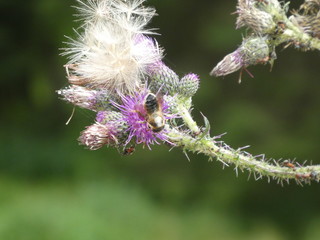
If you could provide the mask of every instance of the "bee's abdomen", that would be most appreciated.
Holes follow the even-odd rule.
[[[159,105],[157,99],[155,95],[151,93],[149,93],[146,98],[145,104],[145,108],[147,112],[147,113],[151,114],[158,110],[159,109]]]

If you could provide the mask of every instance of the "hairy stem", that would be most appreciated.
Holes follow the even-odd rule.
[[[185,107],[182,103],[178,103],[177,106],[177,110],[179,114],[188,128],[194,133],[196,134],[200,133],[200,129],[197,124],[193,119],[189,112],[188,108]]]
[[[168,135],[170,139],[177,147],[181,147],[185,150],[198,153],[202,153],[210,158],[215,158],[220,161],[225,165],[234,164],[236,170],[247,170],[255,176],[255,179],[259,179],[265,176],[269,179],[275,179],[282,184],[284,180],[288,182],[292,179],[295,180],[298,184],[309,183],[313,180],[319,182],[320,180],[320,165],[302,166],[297,163],[292,163],[288,161],[284,161],[281,163],[278,161],[265,159],[264,155],[254,156],[241,150],[242,149],[234,150],[222,142],[218,142],[207,134],[203,136],[201,134],[194,137],[176,129],[171,129]],[[188,119],[192,119],[189,113]]]

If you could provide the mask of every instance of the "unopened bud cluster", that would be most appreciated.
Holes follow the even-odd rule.
[[[150,77],[150,89],[154,91],[160,90],[163,94],[167,94],[172,95],[179,94],[186,97],[191,97],[198,91],[199,85],[200,80],[198,76],[192,73],[188,74],[180,79],[178,75],[161,61],[149,67],[148,73]]]

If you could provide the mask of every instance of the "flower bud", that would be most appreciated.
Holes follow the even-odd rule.
[[[127,131],[128,126],[125,120],[124,121],[124,117],[120,112],[114,111],[101,111],[97,113],[96,117],[96,121],[101,124],[106,125],[113,129],[113,132],[117,139],[118,139],[118,143],[120,144],[124,143],[127,139],[128,135]]]
[[[257,1],[249,0],[239,0],[237,8],[237,12],[239,15],[236,24],[238,28],[245,26],[251,28],[255,33],[262,34],[269,33],[273,32],[276,27],[276,23],[274,21],[272,14],[269,13],[268,10],[270,11],[272,7],[272,3],[257,3]]]
[[[80,136],[78,139],[79,143],[86,146],[91,150],[96,150],[104,146],[105,145],[109,145],[113,146],[118,144],[118,139],[117,139],[111,126],[98,123],[96,123],[92,125],[87,127],[84,131],[82,131]]]
[[[176,93],[178,88],[179,82],[179,78],[177,74],[168,67],[161,61],[158,61],[158,62],[154,64],[149,66],[148,72],[151,79],[151,81],[149,85],[149,87],[153,92],[157,92],[160,90],[164,94],[168,94],[172,95]]]
[[[259,63],[264,62],[268,59],[269,55],[269,48],[264,38],[258,37],[252,37],[254,38],[245,39],[240,47],[244,62],[245,66],[254,65]]]
[[[116,122],[118,122],[122,120],[123,116],[120,112],[114,111],[99,111],[96,116],[96,120],[97,122],[102,124],[106,124],[111,121]]]
[[[188,97],[192,97],[197,91],[199,87],[199,83],[200,81],[199,76],[193,73],[189,73],[182,78],[179,83],[179,89],[178,89],[180,94],[185,96]]]
[[[269,59],[269,49],[268,45],[264,39],[260,37],[254,37],[243,40],[242,45],[238,49],[231,53],[226,56],[223,60],[219,62],[216,66],[210,73],[210,75],[219,76],[224,76],[234,72],[244,67],[261,63],[266,63]]]
[[[70,86],[70,87],[63,89],[57,91],[58,94],[62,96],[62,99],[82,108],[88,109],[94,111],[96,111],[110,108],[110,104],[108,102],[110,97],[109,96],[108,92],[106,90],[98,91],[94,90],[90,90],[84,87],[73,85]]]

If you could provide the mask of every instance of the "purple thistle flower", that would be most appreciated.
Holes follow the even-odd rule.
[[[114,102],[113,103],[120,111],[122,113],[124,122],[127,122],[128,126],[129,135],[126,143],[127,145],[133,138],[137,144],[145,144],[150,149],[150,145],[155,143],[159,144],[158,140],[164,141],[168,142],[167,131],[165,128],[160,131],[154,131],[148,122],[148,113],[145,106],[146,97],[150,94],[149,90],[146,89],[133,95],[123,96],[121,105]],[[162,98],[157,100],[159,103],[159,112],[163,114],[163,118],[166,120],[176,117],[168,112],[168,105],[166,101]]]

